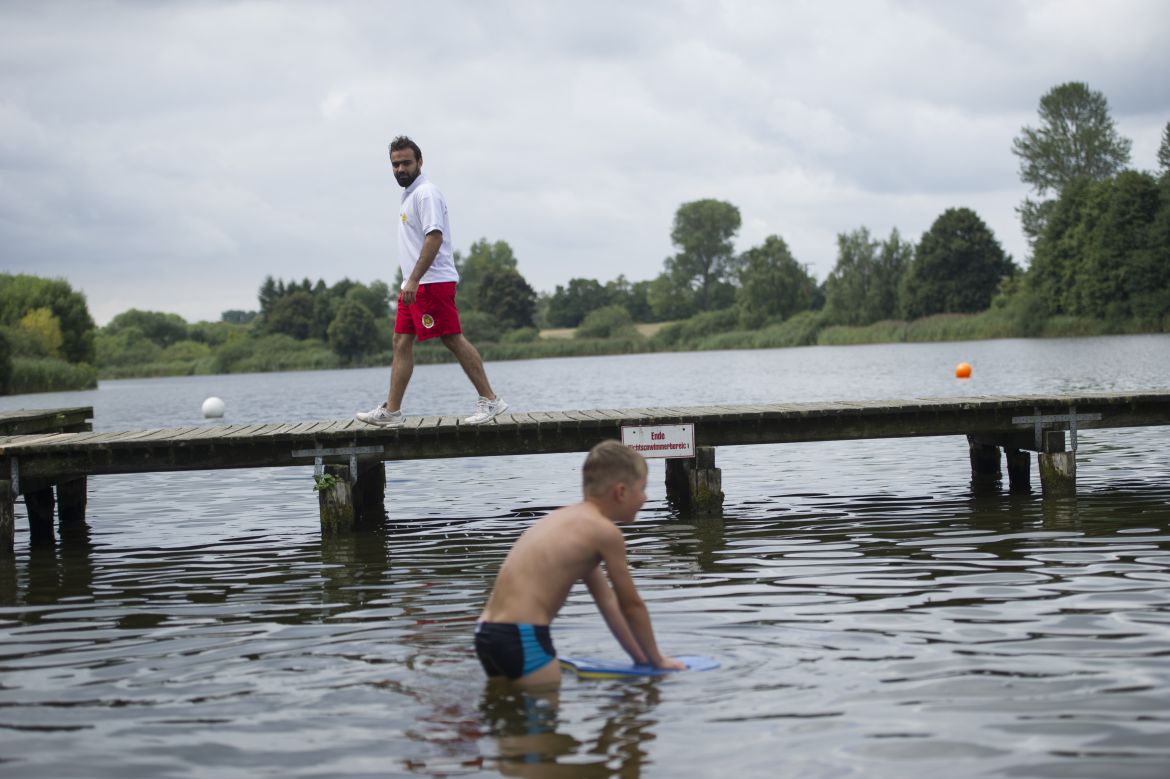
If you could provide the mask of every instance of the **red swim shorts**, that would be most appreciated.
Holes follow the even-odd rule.
[[[403,334],[414,334],[421,341],[433,338],[462,332],[457,308],[455,302],[456,282],[440,282],[420,285],[416,294],[415,301],[412,305],[404,305],[400,293],[393,332]]]

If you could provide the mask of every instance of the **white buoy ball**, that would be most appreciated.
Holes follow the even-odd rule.
[[[225,410],[225,404],[222,399],[213,396],[206,399],[202,405],[202,413],[205,418],[222,418]]]

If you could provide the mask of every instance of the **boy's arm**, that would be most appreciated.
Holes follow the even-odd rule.
[[[637,591],[628,567],[624,537],[615,526],[611,526],[612,533],[607,531],[601,545],[601,553],[621,614],[638,644],[653,666],[660,668],[683,669],[685,664],[661,654],[656,643],[648,611],[641,597]]]
[[[600,565],[596,565],[583,580],[596,603],[607,625],[619,643],[636,664],[649,664],[650,660],[637,641],[620,609],[619,605]]]

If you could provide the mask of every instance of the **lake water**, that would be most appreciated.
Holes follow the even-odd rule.
[[[17,507],[16,558],[0,561],[0,775],[7,777],[451,776],[658,777],[897,777],[943,771],[946,776],[1163,777],[1170,775],[1170,447],[1165,428],[1081,432],[1077,498],[1059,501],[1028,495],[973,489],[963,437],[720,448],[717,456],[727,497],[723,519],[680,522],[665,502],[663,463],[652,462],[648,504],[627,535],[632,567],[665,652],[716,655],[722,669],[647,681],[580,681],[568,675],[555,699],[512,694],[487,687],[471,648],[471,630],[501,561],[518,534],[549,508],[578,499],[580,454],[395,463],[388,465],[386,529],[344,539],[321,539],[310,467],[92,478],[87,523],[68,530],[55,549],[30,549],[23,505]],[[489,364],[494,387],[518,410],[985,395],[1170,388],[1170,336],[1143,336],[646,355]],[[385,393],[387,369],[103,382],[96,391],[0,398],[0,409],[93,404],[98,430],[198,424],[201,400],[215,394],[227,401],[227,422],[335,419],[372,407]],[[474,394],[456,366],[418,366],[407,399],[407,413],[470,413]],[[552,630],[561,654],[621,655],[583,588],[578,587]],[[974,365],[971,381],[952,377],[960,360]]]

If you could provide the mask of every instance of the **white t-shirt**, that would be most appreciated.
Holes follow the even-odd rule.
[[[421,284],[459,281],[459,275],[455,267],[447,207],[441,192],[422,174],[403,192],[400,212],[398,234],[398,253],[404,284],[413,271],[421,253],[425,236],[436,229],[442,232],[442,244],[434,262],[420,281]]]

